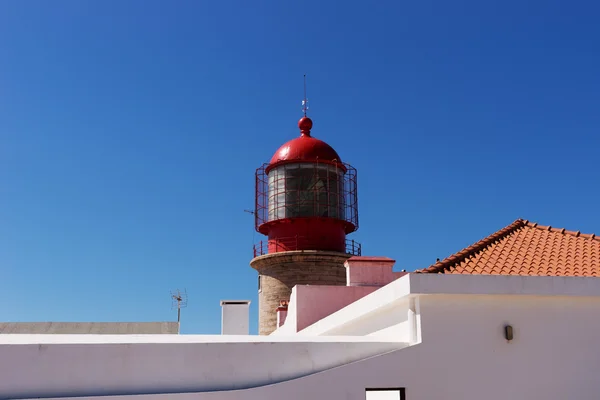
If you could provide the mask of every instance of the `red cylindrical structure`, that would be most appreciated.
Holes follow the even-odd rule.
[[[255,226],[257,231],[268,236],[267,246],[255,246],[255,256],[265,254],[265,249],[270,253],[294,250],[317,250],[341,252],[355,254],[360,253],[360,246],[353,242],[347,243],[346,235],[358,230],[357,172],[353,167],[343,162],[335,150],[326,143],[311,136],[312,121],[304,116],[298,123],[301,133],[300,137],[291,140],[280,147],[269,162],[256,170]]]

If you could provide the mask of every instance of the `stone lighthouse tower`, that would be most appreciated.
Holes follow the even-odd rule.
[[[314,122],[306,116],[306,103],[303,117],[298,121],[300,135],[284,144],[277,150],[269,162],[256,170],[256,180],[255,228],[260,233],[269,237],[254,246],[254,258],[249,265],[259,273],[259,334],[268,335],[277,328],[276,310],[281,300],[289,300],[292,288],[298,284],[321,285],[346,285],[346,272],[343,264],[351,255],[360,255],[360,245],[345,237],[358,229],[357,170],[345,163],[333,148],[323,141],[312,136],[311,131]]]

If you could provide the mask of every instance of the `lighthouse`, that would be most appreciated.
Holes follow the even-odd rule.
[[[292,288],[296,285],[346,285],[344,262],[353,255],[361,255],[361,245],[346,237],[358,228],[357,170],[344,162],[331,146],[312,135],[313,121],[306,116],[307,103],[305,98],[304,105],[304,116],[298,121],[299,136],[283,144],[275,153],[269,162],[256,169],[255,202],[255,229],[266,237],[254,246],[254,257],[249,264],[258,272],[259,302],[259,334],[268,335],[277,328],[277,309],[281,301],[289,301]]]

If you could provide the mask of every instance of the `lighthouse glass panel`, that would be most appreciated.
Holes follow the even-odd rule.
[[[269,220],[299,217],[327,217],[339,219],[344,219],[344,213],[345,205],[343,193],[343,171],[334,166],[323,164],[319,165],[298,163],[283,165],[274,169],[269,172],[269,198],[268,202],[269,214]]]

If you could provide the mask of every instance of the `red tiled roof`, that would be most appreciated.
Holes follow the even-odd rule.
[[[424,269],[415,271],[417,273],[470,274],[515,275],[542,276],[563,276],[600,277],[600,238],[593,234],[583,234],[579,232],[539,225],[525,220],[519,219],[508,226],[453,255]]]

